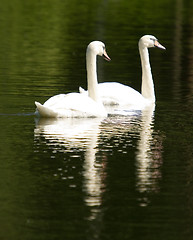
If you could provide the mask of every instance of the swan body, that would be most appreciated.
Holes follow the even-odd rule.
[[[78,117],[106,117],[107,113],[103,105],[98,93],[98,85],[96,67],[96,59],[97,55],[102,56],[109,61],[110,59],[106,52],[104,43],[97,41],[93,41],[88,45],[86,53],[87,77],[88,91],[87,95],[76,93],[60,94],[52,97],[46,101],[43,105],[39,102],[35,102],[36,108],[37,106],[36,114],[42,117],[65,117],[69,118]]]
[[[111,105],[126,106],[133,109],[142,109],[147,106],[151,104],[155,103],[155,97],[154,86],[149,58],[148,48],[155,47],[162,48],[160,49],[165,49],[165,47],[161,45],[155,37],[151,35],[146,35],[141,37],[138,44],[141,61],[142,69],[142,80],[141,93],[130,87],[120,83],[114,82],[110,82],[100,83],[98,86],[99,95],[102,100],[104,105]],[[78,89],[82,94],[86,94],[85,90],[81,88]]]
[[[102,100],[104,105],[108,105],[113,106],[113,105],[126,106],[140,106],[144,105],[145,106],[151,102],[152,101],[150,101],[142,96],[139,92],[132,88],[123,84],[116,82],[105,82],[99,84],[98,89],[101,94],[100,96]]]
[[[107,113],[102,104],[103,103],[99,104],[89,97],[85,95],[81,95],[80,93],[71,93],[67,94],[60,94],[52,97],[46,101],[43,105],[38,102],[35,102],[37,109],[37,110],[41,117],[55,117],[59,118],[68,117],[66,118],[75,117],[106,117]]]

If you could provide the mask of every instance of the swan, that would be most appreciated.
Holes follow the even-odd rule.
[[[77,117],[106,117],[107,113],[103,105],[98,93],[97,69],[96,62],[97,55],[102,56],[108,61],[111,60],[107,54],[105,48],[105,43],[98,41],[93,41],[87,46],[86,55],[87,82],[88,88],[88,95],[72,92],[74,93],[62,94],[56,95],[48,99],[43,105],[38,102],[34,102],[37,108],[35,114],[44,117],[70,117],[68,118]]]
[[[99,83],[98,88],[99,94],[102,100],[104,105],[113,105],[126,106],[132,109],[140,110],[151,104],[155,103],[155,97],[154,86],[149,58],[148,48],[155,47],[162,49],[167,49],[160,44],[155,36],[149,35],[145,35],[141,37],[138,44],[141,61],[142,71],[142,80],[141,93],[130,87],[120,83],[116,82],[111,82]],[[81,94],[86,94],[86,91],[80,87],[79,90]]]

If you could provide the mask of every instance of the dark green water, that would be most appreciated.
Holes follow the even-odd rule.
[[[0,240],[41,239],[52,240],[56,239],[121,240],[155,240],[171,240],[192,239],[193,233],[193,102],[193,33],[192,1],[174,0],[153,1],[143,0],[111,0],[101,1],[89,0],[23,1],[16,0],[12,1],[0,1],[0,137]],[[155,111],[150,111],[127,117],[108,117],[107,119],[41,120],[34,119],[35,100],[43,102],[55,94],[77,91],[79,86],[86,87],[85,52],[87,44],[93,40],[102,40],[106,45],[108,54],[112,59],[110,63],[98,58],[98,73],[99,81],[118,81],[140,90],[141,69],[137,45],[138,39],[145,34],[154,34],[168,50],[150,49],[150,56],[157,100]]]

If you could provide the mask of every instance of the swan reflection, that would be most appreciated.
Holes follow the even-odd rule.
[[[96,207],[101,205],[102,197],[102,193],[101,186],[105,184],[102,181],[101,176],[105,170],[103,167],[103,163],[100,161],[96,163],[96,159],[97,145],[98,139],[100,132],[100,124],[103,119],[97,118],[88,118],[82,119],[78,118],[70,119],[42,119],[37,122],[36,127],[34,132],[36,140],[37,139],[43,136],[46,140],[46,144],[56,151],[61,151],[62,147],[64,152],[74,148],[78,148],[81,150],[85,151],[85,157],[83,165],[83,190],[85,194],[84,200],[86,205],[94,208],[91,208],[91,214],[89,219],[95,219],[98,211]]]
[[[136,188],[139,193],[158,192],[159,190],[159,181],[161,177],[161,173],[160,169],[162,164],[162,142],[160,136],[154,132],[154,112],[155,106],[153,105],[144,110],[141,119],[141,123],[140,136],[137,147],[136,162]],[[145,196],[140,199],[140,206],[146,206],[149,201]]]
[[[99,132],[99,126],[101,122],[101,118],[42,118],[37,120],[35,131],[34,129],[35,136],[36,138],[42,136],[47,140],[46,144],[51,146],[57,150],[57,146],[68,148],[78,147],[81,149],[85,149],[89,145],[91,141],[94,136],[97,137]]]
[[[83,170],[82,174],[84,178],[83,183],[84,201],[86,206],[90,207],[91,213],[88,219],[95,219],[100,211],[99,205],[102,205],[102,200],[103,192],[106,191],[105,178],[106,174],[106,164],[108,164],[108,158],[109,150],[118,147],[118,151],[128,155],[129,147],[136,147],[135,172],[135,186],[139,195],[138,199],[140,206],[146,206],[150,200],[146,197],[148,192],[159,192],[159,181],[161,178],[162,152],[162,140],[158,133],[154,129],[154,104],[144,110],[135,114],[126,116],[112,116],[105,119],[92,118],[82,119],[40,119],[34,131],[35,139],[45,139],[46,145],[50,146],[54,151],[67,152],[75,148],[85,152],[83,166]],[[108,146],[107,139],[111,139],[116,136],[116,140]],[[137,139],[137,146],[133,145],[132,138]],[[102,149],[102,155],[101,152],[96,160],[97,152]],[[122,143],[126,138],[126,143],[124,146]],[[107,152],[103,150],[108,149]]]
[[[106,119],[106,126],[102,125],[100,129],[104,128],[103,134],[108,133],[105,137],[110,137],[117,136],[118,142],[114,142],[114,147],[118,144],[122,146],[120,150],[124,153],[126,153],[129,146],[136,147],[135,167],[136,183],[135,185],[140,197],[138,199],[140,206],[147,206],[150,200],[148,198],[148,193],[155,193],[159,191],[159,182],[162,176],[161,172],[162,160],[162,137],[159,132],[156,132],[154,128],[154,118],[155,104],[153,104],[140,111],[130,111],[124,110],[120,108],[118,112],[123,112],[124,117],[113,117],[109,119]],[[123,138],[127,138],[127,144],[126,146],[122,144],[124,142]],[[133,146],[133,138],[137,139],[137,144]]]

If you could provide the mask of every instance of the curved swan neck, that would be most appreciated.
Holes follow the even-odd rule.
[[[86,58],[87,76],[87,84],[89,97],[91,97],[94,101],[98,102],[99,100],[98,88],[97,71],[96,60],[97,57],[95,53],[94,53],[89,49],[88,48],[86,54]]]
[[[139,42],[139,49],[141,61],[142,69],[142,81],[141,92],[144,98],[145,98],[151,101],[151,102],[155,102],[154,84],[153,81],[151,70],[151,68],[149,60],[149,55],[147,47],[140,41]]]

